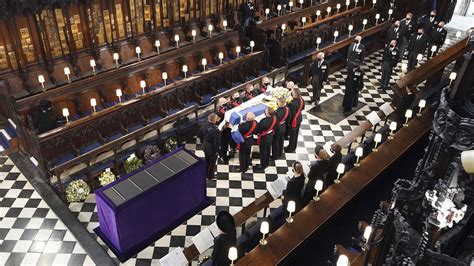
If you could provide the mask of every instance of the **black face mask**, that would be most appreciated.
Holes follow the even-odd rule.
[[[420,36],[424,33],[418,32],[417,35]]]
[[[316,60],[321,61],[324,59],[319,58]]]
[[[356,40],[353,42],[357,44],[361,42],[357,40]]]
[[[396,46],[394,45],[390,45],[391,48],[394,48]]]
[[[269,86],[271,84],[269,83],[264,83],[264,86]]]
[[[437,15],[430,15],[431,18],[433,18]]]
[[[440,25],[437,27],[442,28],[444,27]]]

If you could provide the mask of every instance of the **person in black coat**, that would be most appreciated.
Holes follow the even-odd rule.
[[[337,166],[341,163],[342,159],[342,152],[341,154],[342,147],[338,144],[332,144],[331,146],[331,150],[333,153],[329,160],[328,173],[327,178],[328,182],[332,182],[330,181],[336,179],[337,175],[337,171],[336,173]]]
[[[247,36],[247,28],[251,25],[253,20],[254,21],[256,9],[253,0],[249,0],[245,3],[242,3],[239,8],[240,14],[241,15],[240,19],[240,23],[244,30],[244,35]]]
[[[226,266],[230,264],[230,260],[228,258],[228,252],[231,247],[236,247],[236,233],[235,222],[233,217],[230,213],[225,211],[221,211],[217,216],[216,221],[217,226],[221,232],[214,240],[214,245],[211,257],[213,266]]]
[[[223,163],[228,163],[229,157],[228,152],[229,146],[233,147],[235,150],[235,143],[233,143],[231,136],[231,126],[226,121],[223,129],[222,129],[220,149],[219,152],[219,156],[222,160]],[[231,104],[227,102],[228,101],[224,98],[220,98],[216,107],[216,112],[218,116],[218,119],[217,124],[221,123],[225,118],[225,113],[229,110],[233,108]]]
[[[412,13],[408,13],[405,18],[400,21],[400,27],[401,43],[399,44],[400,48],[400,55],[403,57],[410,38],[413,33],[415,32],[416,28],[416,23],[413,18],[413,14]]]
[[[424,29],[424,33],[429,37],[427,38],[431,38],[431,34],[436,27],[438,26],[439,20],[437,17],[437,12],[436,10],[432,10],[429,16],[425,16],[420,22],[419,27],[421,27]]]
[[[399,51],[397,47],[397,42],[396,40],[392,40],[388,46],[386,46],[383,52],[382,65],[382,75],[381,88],[379,89],[385,89],[390,88],[390,80],[393,72],[393,68],[398,64],[399,58]]]
[[[305,104],[300,92],[299,88],[295,87],[291,91],[293,99],[288,106],[290,110],[290,119],[288,120],[289,124],[289,143],[285,150],[285,151],[291,153],[296,151],[298,138],[299,133],[299,129],[302,122],[302,111],[304,110]]]
[[[57,120],[53,113],[52,107],[52,103],[50,101],[46,100],[41,100],[39,103],[37,111],[33,117],[34,127],[38,130],[38,134],[42,134],[43,133],[51,130],[57,127]]]
[[[257,123],[255,120],[255,116],[252,112],[246,113],[246,121],[238,126],[238,130],[243,137],[245,141],[239,145],[240,147],[239,156],[240,172],[245,173],[248,169],[251,162],[251,149],[255,142],[253,135],[257,133]]]
[[[447,36],[447,31],[444,26],[445,26],[445,21],[441,21],[436,29],[432,31],[431,36],[430,43],[428,47],[429,51],[428,53],[429,57],[434,56],[432,57],[436,56],[441,47],[443,46]],[[434,52],[430,51],[433,46],[437,46]]]
[[[324,54],[325,53],[321,52],[317,54],[317,60],[313,62],[310,73],[311,78],[311,82],[313,90],[313,95],[312,100],[316,105],[319,104],[320,97],[324,82],[326,82],[328,77],[329,71],[329,65],[324,59]]]
[[[217,127],[216,123],[217,123],[218,116],[215,112],[208,115],[208,123],[203,124],[198,132],[198,136],[201,140],[203,144],[203,148],[205,156],[206,168],[206,175],[208,179],[212,179],[216,177],[215,175],[215,171],[217,159],[221,141],[221,133]]]
[[[293,164],[293,169],[294,176],[288,182],[286,188],[283,192],[283,206],[287,206],[289,201],[294,201],[296,204],[296,210],[302,209],[303,205],[303,201],[302,194],[305,181],[305,177],[302,164],[298,161]]]
[[[283,155],[284,143],[284,137],[286,133],[286,122],[290,114],[290,110],[286,105],[286,101],[283,97],[278,100],[278,107],[276,111],[275,110],[275,115],[278,119],[278,123],[275,128],[275,133],[273,138],[272,147],[272,159],[275,160],[279,158]]]
[[[361,43],[362,37],[360,36],[356,36],[354,42],[349,46],[347,54],[347,69],[348,69],[352,68],[354,64],[360,63],[364,61],[365,50],[365,46]]]
[[[417,32],[418,33],[411,36],[408,46],[408,63],[407,67],[408,71],[412,70],[416,67],[418,54],[424,54],[426,49],[427,43],[429,39],[428,38],[424,32],[423,28],[419,28]]]
[[[258,124],[258,142],[260,153],[260,165],[257,165],[255,169],[264,169],[268,167],[270,160],[271,149],[271,145],[273,140],[274,129],[278,122],[278,118],[274,115],[275,111],[271,108],[266,108],[265,113],[266,117],[261,120]]]
[[[346,80],[345,87],[346,87],[343,101],[342,106],[343,104],[343,112],[346,114],[351,112],[352,108],[358,106],[358,97],[359,91],[363,90],[364,84],[363,82],[364,78],[364,74],[361,69],[359,64],[355,64],[357,65],[353,65],[353,68],[348,70],[348,74]]]
[[[316,194],[316,191],[314,187],[317,180],[322,180],[324,184],[327,184],[326,177],[329,165],[329,156],[322,146],[318,145],[315,149],[315,155],[316,161],[311,166],[310,171],[308,174],[308,181],[304,192],[303,199],[304,205],[310,202]]]
[[[385,42],[387,46],[388,45],[394,40],[398,42],[396,43],[401,43],[401,38],[400,21],[398,20],[396,21],[395,21],[393,25],[388,29],[386,38]]]

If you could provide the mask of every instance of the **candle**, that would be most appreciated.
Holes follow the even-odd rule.
[[[366,226],[365,231],[364,229],[363,237],[366,241],[368,244],[371,235],[372,233],[372,227],[370,226]]]
[[[455,72],[451,72],[449,77],[450,81],[449,86],[451,86],[452,82],[456,79],[457,75],[457,73]]]
[[[349,10],[350,2],[350,0],[346,0],[346,10]]]
[[[357,147],[355,151],[355,154],[357,158],[356,163],[354,165],[355,167],[359,167],[360,166],[359,162],[361,156],[362,157],[364,149],[363,151],[363,147]]]
[[[341,5],[342,4],[337,4],[336,7],[336,13],[340,13],[339,12]]]
[[[119,65],[118,61],[119,59],[119,54],[118,53],[114,53],[113,55],[113,59],[114,59],[116,63],[116,66],[118,69]]]
[[[208,25],[209,37],[212,37],[213,25],[211,24]]]
[[[223,25],[225,33],[227,31],[227,27],[228,25],[227,20],[223,20],[222,25],[223,23]]]
[[[160,52],[160,48],[161,44],[159,40],[155,40],[155,46],[157,50],[158,55]]]
[[[121,102],[122,90],[120,89],[116,89],[116,96],[118,97],[119,101],[120,104]]]
[[[362,23],[363,25],[363,29],[364,31],[367,24],[368,20],[367,22],[367,19],[363,19]]]
[[[90,65],[93,69],[93,74],[96,75],[96,73],[95,69],[96,63],[94,59],[91,59],[90,61]]]
[[[321,180],[317,180],[315,184],[314,189],[316,190],[316,194],[313,198],[313,200],[317,202],[318,201],[320,200],[319,193],[322,190],[323,186],[323,181]]]
[[[373,5],[373,9],[374,8],[377,1],[375,0],[372,1]]]
[[[93,113],[96,113],[96,108],[97,102],[95,98],[91,98],[90,100],[90,104],[93,108]]]
[[[205,71],[206,70],[207,60],[208,59],[204,58],[202,60],[203,70]]]
[[[337,177],[334,181],[334,183],[338,184],[339,182],[340,184],[340,180],[339,180],[341,175],[344,174],[345,169],[345,165],[343,163],[339,163],[337,167],[336,172],[338,173]]]
[[[43,75],[38,75],[38,81],[41,85],[43,89],[45,89],[44,82],[45,84],[45,79]]]
[[[379,18],[380,20],[380,14],[377,13],[375,16],[376,22],[376,26],[378,23]]]
[[[408,122],[411,117],[412,117],[413,113],[414,112],[410,109],[407,109],[405,113],[405,116],[406,120],[404,124],[403,125],[404,127],[408,127]]]
[[[140,59],[141,49],[138,45],[135,49],[135,51],[137,55],[139,62],[141,58]]]
[[[331,14],[331,7],[328,7],[327,10],[328,16],[332,15]]]
[[[287,223],[291,224],[293,221],[292,214],[295,210],[296,208],[295,201],[289,201],[287,205],[287,210],[289,213],[289,215],[287,219],[286,218]]]
[[[393,15],[393,9],[389,9],[388,12],[389,15],[388,20],[392,19],[391,18],[392,13]]]
[[[380,133],[376,133],[374,137],[375,146],[374,147],[372,150],[373,152],[377,152],[379,150],[377,149],[378,143],[380,143],[382,139],[382,135]]]
[[[253,40],[249,42],[251,43],[249,44],[251,49],[251,51],[252,53],[255,45],[255,43]]]
[[[187,65],[183,65],[182,68],[183,74],[184,72],[184,74],[185,79],[188,71],[188,66]]]
[[[63,116],[66,118],[66,123],[70,122],[69,121],[68,116],[70,115],[69,112],[68,108],[63,108],[62,111]]]
[[[334,43],[336,43],[336,40],[339,35],[339,32],[336,30],[334,33]]]
[[[174,37],[174,39],[176,43],[176,47],[179,48],[179,42],[180,38],[178,34],[177,33]]]
[[[317,48],[315,49],[319,50],[319,45],[320,45],[322,40],[321,39],[320,37],[317,37],[316,41],[317,45]]]
[[[231,265],[232,266],[234,265],[234,261],[236,260],[238,256],[237,249],[235,247],[231,247],[229,250],[228,255],[228,257],[231,262],[230,266]]]
[[[237,45],[236,50],[237,57],[239,57],[239,53],[241,52],[241,48],[242,47],[238,46]]]
[[[316,11],[316,16],[317,16],[316,20],[318,20],[320,15],[321,15],[321,11],[319,10]]]
[[[348,28],[349,34],[348,34],[350,38],[351,34],[351,33],[353,29],[353,25],[352,24],[348,26]]]
[[[338,259],[336,263],[336,266],[349,266],[350,264],[349,260],[347,256],[343,254],[341,254]]]
[[[196,33],[196,30],[193,29],[191,32],[192,37],[193,41],[194,44],[196,40],[197,31]]]
[[[288,4],[290,9],[290,12],[292,12],[293,3],[291,0]]]
[[[168,85],[166,83],[166,82],[168,78],[167,72],[163,72],[162,74],[162,78],[164,82],[164,86]]]
[[[282,24],[281,26],[282,34],[283,37],[284,33],[284,32],[286,28],[286,24]]]
[[[299,0],[301,10],[303,7],[304,0]]]
[[[270,10],[271,9],[267,8],[265,10],[266,19],[268,19],[268,16],[270,12]]]
[[[142,89],[143,94],[145,94],[146,82],[145,80],[141,80],[140,82],[140,86]]]
[[[278,16],[280,16],[282,7],[279,3],[279,5],[277,5]]]
[[[306,17],[302,17],[301,19],[303,27],[304,27],[307,20]]]
[[[220,64],[223,64],[224,53],[223,52],[219,52],[218,56],[220,60]]]
[[[388,139],[391,140],[392,140],[394,135],[394,131],[397,129],[397,123],[395,122],[391,122],[389,127],[390,131],[390,133]]]
[[[267,244],[267,241],[265,239],[265,235],[269,233],[269,223],[266,221],[262,221],[261,225],[260,226],[260,231],[262,234],[262,239],[258,242],[263,246]]]
[[[69,83],[71,83],[70,76],[70,71],[69,67],[65,67],[64,69],[64,73],[67,77]]]
[[[426,100],[422,99],[421,99],[418,104],[419,109],[419,113],[418,111],[417,115],[419,118],[421,115],[422,109],[426,107]]]

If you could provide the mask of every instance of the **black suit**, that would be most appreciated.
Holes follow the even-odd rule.
[[[381,87],[384,88],[389,88],[391,76],[393,72],[393,69],[397,64],[399,60],[399,51],[397,47],[391,48],[393,47],[387,46],[384,50],[383,54],[382,63],[382,78]]]
[[[397,46],[400,46],[401,44],[401,32],[400,27],[395,27],[393,24],[389,29],[387,33],[386,40],[386,44],[389,45],[392,40],[396,40],[397,42]]]
[[[257,122],[255,121],[246,121],[238,126],[238,129],[241,134],[244,138],[244,142],[240,144],[239,158],[240,168],[241,172],[245,173],[248,169],[251,161],[251,148],[255,141],[254,140],[253,135],[257,133]],[[248,135],[247,139],[244,135]],[[252,130],[250,129],[255,128]]]
[[[278,157],[281,157],[283,153],[284,143],[284,138],[286,131],[286,121],[287,121],[290,114],[290,112],[289,108],[285,106],[286,107],[280,107],[276,110],[275,115],[278,119],[278,123],[275,127],[275,130],[273,138],[272,147],[272,157],[275,161]]]
[[[337,175],[337,174],[336,170],[338,165],[341,163],[342,159],[342,154],[340,153],[335,153],[329,160],[328,170],[327,181],[329,182],[332,180],[336,179]]]
[[[297,142],[299,133],[299,129],[302,121],[302,112],[304,109],[305,104],[303,99],[304,98],[300,97],[299,98],[293,99],[288,106],[290,110],[290,118],[288,121],[290,130],[289,135],[289,144],[287,148],[288,153],[289,152],[293,152],[296,150],[297,146]]]
[[[344,112],[348,112],[354,107],[358,106],[358,97],[359,91],[363,89],[364,86],[363,81],[364,77],[364,73],[358,68],[352,68],[354,69],[349,69],[347,78],[346,79],[345,88],[346,86],[343,102],[342,104],[344,108]]]
[[[235,229],[232,233],[226,234],[221,234],[214,239],[214,245],[212,255],[212,265],[215,266],[221,266],[228,265],[230,264],[230,260],[228,258],[228,252],[231,247],[235,247],[236,243],[236,234]]]
[[[274,116],[270,117],[266,117],[261,120],[258,124],[259,143],[260,155],[260,164],[262,168],[266,168],[269,164],[270,161],[271,145],[273,138],[274,131],[273,130],[274,126],[277,125],[278,119]]]
[[[431,34],[435,28],[437,28],[439,21],[440,20],[436,17],[433,18],[429,16],[425,16],[421,21],[419,25],[420,28],[421,26],[424,30],[424,32],[427,36],[431,37]]]
[[[415,34],[411,36],[408,46],[408,53],[409,51],[408,60],[408,71],[410,71],[414,69],[417,63],[417,59],[416,59],[418,54],[424,54],[426,49],[428,38],[425,33],[420,36],[416,34]]]
[[[251,24],[251,23],[254,19],[256,10],[254,5],[252,2],[248,2],[246,3],[242,3],[240,6],[239,10],[241,14],[240,23],[244,30],[244,35],[247,35],[247,30],[246,30]]]
[[[228,154],[227,156],[229,145],[233,142],[231,136],[231,128],[227,127],[223,127],[225,128],[222,131],[221,138],[221,142],[219,154],[224,161],[228,161]],[[217,113],[219,117],[219,119],[218,123],[220,123],[224,120],[225,112],[233,108],[231,104],[227,103],[217,109]],[[235,148],[235,143],[233,144],[234,148]]]
[[[303,175],[299,175],[301,176],[295,176],[291,179],[288,182],[286,188],[283,192],[284,200],[283,198],[283,203],[285,207],[286,207],[289,201],[295,201],[297,210],[304,206],[302,206],[302,192],[304,185],[305,180],[305,176]]]
[[[323,83],[327,81],[328,76],[329,72],[329,65],[325,60],[321,61],[317,60],[313,62],[313,63],[310,74],[312,78],[313,97],[313,101],[318,102],[319,102],[320,98],[321,91],[323,86]]]
[[[327,185],[326,179],[325,177],[328,170],[329,163],[328,160],[319,160],[312,164],[310,171],[308,175],[309,180],[307,184],[305,189],[303,198],[304,198],[305,205],[316,195],[316,191],[314,188],[316,181],[319,179],[323,181],[324,182],[322,183]]]
[[[202,126],[199,133],[203,140],[203,149],[205,154],[206,168],[206,173],[208,178],[214,178],[214,171],[216,166],[217,156],[219,151],[221,134],[216,125],[214,124],[208,123]]]
[[[439,27],[432,31],[431,36],[430,44],[428,49],[430,49],[429,54],[429,55],[434,56],[436,56],[440,48],[443,46],[447,36],[447,30],[444,28],[439,28]],[[433,46],[436,46],[436,51],[432,53],[431,51],[431,47]]]
[[[362,43],[358,43],[360,44],[354,42],[349,46],[347,54],[347,68],[351,68],[355,62],[363,63],[365,52],[365,47]]]
[[[416,29],[416,24],[414,20],[412,18],[409,22],[405,19],[404,19],[400,21],[400,28],[401,34],[400,32],[401,37],[400,52],[401,56],[403,56],[406,48],[408,46],[408,42],[411,36],[414,32]]]

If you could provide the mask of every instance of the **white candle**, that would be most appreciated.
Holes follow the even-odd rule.
[[[231,247],[228,252],[228,258],[231,262],[231,265],[234,265],[234,261],[236,260],[238,256],[237,249],[235,247]]]
[[[196,40],[197,31],[196,33],[196,30],[193,29],[191,32],[192,37],[193,41],[194,44]]]
[[[380,133],[376,133],[374,137],[375,146],[374,147],[372,150],[372,151],[376,152],[379,150],[377,149],[378,143],[380,143],[382,139],[382,135]]]
[[[90,61],[90,65],[93,69],[93,74],[96,75],[95,66],[96,68],[96,63],[94,59],[91,59]]]
[[[93,108],[93,112],[96,113],[96,108],[97,102],[95,98],[91,98],[90,100],[90,104]]]
[[[373,0],[372,3],[373,3],[373,7],[375,7],[375,5],[377,1],[378,0]]]
[[[219,52],[218,56],[220,60],[220,64],[224,63],[223,62],[224,54],[223,52]]]
[[[208,25],[209,37],[212,37],[213,25],[211,24]]]
[[[145,80],[141,80],[140,82],[140,86],[142,89],[143,94],[145,94],[146,82]]]
[[[43,89],[45,89],[44,82],[45,84],[45,79],[43,75],[38,75],[38,81],[41,85]]]
[[[426,100],[422,99],[421,99],[418,104],[419,110],[419,112],[417,114],[418,117],[421,116],[421,113],[424,107],[425,109],[426,105]]]
[[[351,36],[351,33],[353,29],[353,25],[352,24],[348,26],[348,27],[349,34],[347,35]]]
[[[160,52],[160,48],[161,44],[159,40],[155,40],[155,46],[157,50],[158,55]]]
[[[118,69],[119,65],[118,61],[119,59],[119,54],[118,53],[114,53],[113,55],[113,59],[114,59],[116,63],[116,66]]]
[[[180,38],[178,34],[177,33],[174,37],[174,39],[176,43],[176,47],[179,48],[179,42]]]
[[[270,10],[271,9],[267,8],[265,10],[266,19],[268,19],[268,16],[270,12]]]
[[[262,239],[260,240],[260,244],[264,246],[265,244],[266,246],[267,242],[265,239],[266,234],[270,233],[269,232],[269,223],[266,221],[262,221],[261,225],[260,226],[260,231],[262,234]]]
[[[367,244],[369,240],[372,233],[372,227],[370,226],[366,226],[365,231],[364,229],[363,238],[366,240]]]
[[[404,127],[408,127],[408,123],[409,119],[413,116],[413,111],[411,109],[407,109],[405,113],[405,117],[406,119],[405,124],[403,124]]]
[[[453,81],[457,78],[457,73],[455,72],[451,72],[449,77],[450,81],[449,86],[451,86]]]
[[[367,19],[363,19],[362,23],[363,25],[363,29],[364,31],[367,24],[368,20],[367,22]]]
[[[350,0],[346,0],[346,10],[350,9],[349,8],[350,2]]]
[[[68,108],[63,108],[62,111],[63,116],[66,118],[66,123],[70,122],[69,121],[68,116],[70,115],[69,112]]]
[[[336,30],[334,33],[334,42],[335,44],[338,36],[339,36],[339,32]]]
[[[345,165],[343,163],[339,163],[337,167],[336,172],[338,173],[337,178],[333,181],[337,184],[340,183],[340,179],[339,181],[341,175],[344,174],[345,169]]]
[[[321,11],[319,10],[316,11],[316,16],[317,16],[316,20],[318,20],[320,15],[321,15]]]
[[[319,193],[322,190],[323,186],[323,181],[321,180],[317,180],[315,184],[314,189],[316,190],[316,194],[313,198],[314,201],[318,201],[320,200]]]
[[[136,55],[137,53],[138,60],[142,59],[140,58],[141,50],[141,49],[138,45],[135,49]]]
[[[207,60],[208,59],[204,58],[202,60],[203,70],[205,71],[206,70]]]
[[[331,14],[331,7],[328,7],[327,10],[328,16],[332,15]]]
[[[277,5],[278,16],[280,16],[282,7],[279,3],[279,5]]]
[[[341,5],[342,4],[338,4],[337,3],[336,8],[338,14],[341,6]]]
[[[294,201],[289,201],[287,204],[287,210],[289,213],[289,215],[287,219],[285,220],[289,223],[292,223],[293,222],[292,213],[296,210],[296,206]]]
[[[242,47],[238,46],[237,45],[236,50],[237,57],[239,57],[239,53],[241,52],[241,48]]]
[[[389,15],[388,20],[392,19],[391,18],[392,13],[393,15],[393,9],[389,9],[388,12]]]
[[[255,45],[255,43],[253,40],[249,42],[251,43],[249,44],[251,49],[251,51],[252,53]]]
[[[64,73],[67,77],[69,84],[71,82],[70,77],[70,71],[69,67],[65,67],[64,69]]]
[[[341,254],[338,259],[336,263],[336,266],[349,266],[350,264],[349,260],[347,256],[343,254]]]
[[[317,48],[315,49],[319,50],[319,45],[320,45],[322,40],[321,39],[320,37],[317,37],[316,41],[317,45]]]
[[[225,33],[227,31],[227,27],[228,25],[227,20],[223,20],[222,25],[223,23],[223,25]]]
[[[303,7],[304,0],[299,0],[301,10]]]
[[[355,154],[357,158],[356,163],[354,165],[355,167],[359,167],[360,166],[359,161],[361,156],[362,158],[364,150],[363,147],[357,147],[355,151]]]
[[[182,68],[183,74],[184,72],[184,74],[185,79],[188,71],[188,66],[187,65],[183,65]]]
[[[293,3],[291,0],[288,4],[290,9],[290,13],[292,11]]]
[[[162,74],[162,78],[164,82],[164,86],[166,86],[166,82],[168,78],[167,72],[163,72]]]
[[[119,103],[121,103],[122,91],[121,89],[116,89],[116,96],[118,97],[119,101]]]

